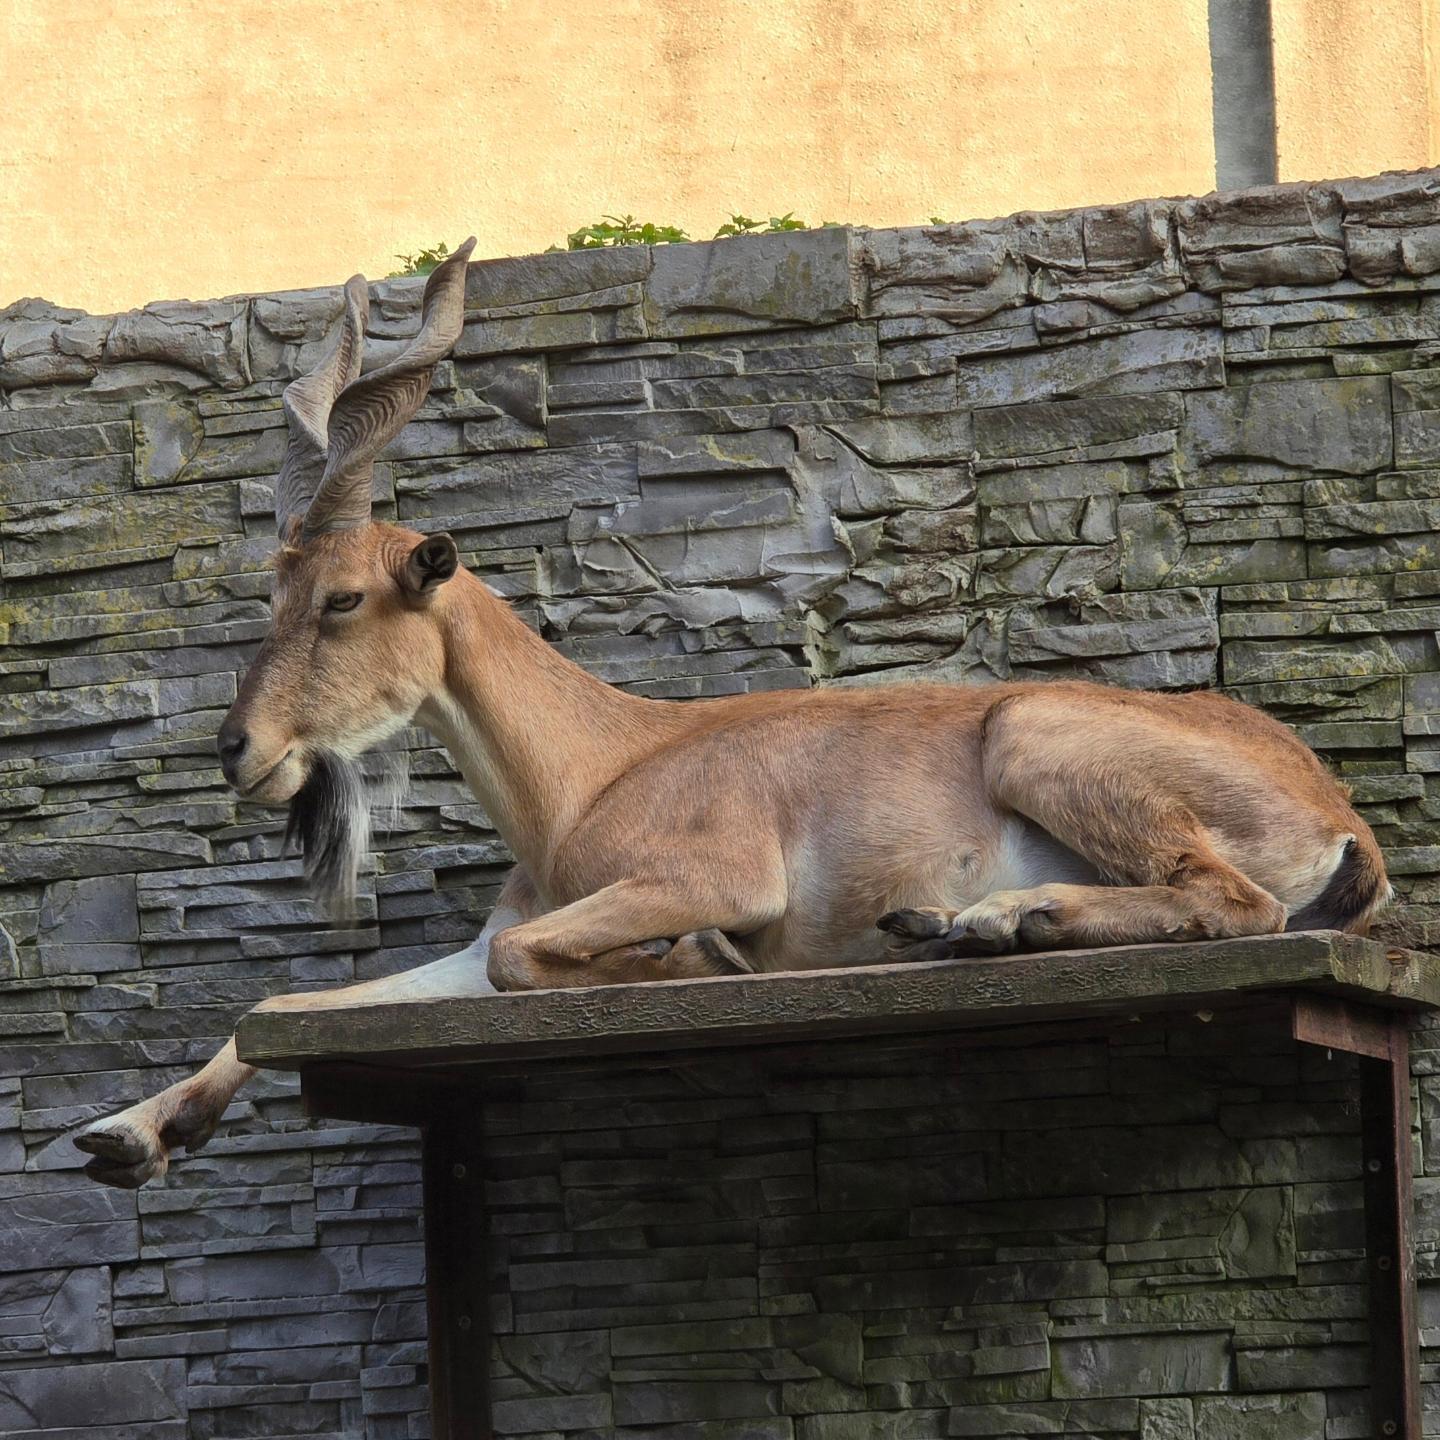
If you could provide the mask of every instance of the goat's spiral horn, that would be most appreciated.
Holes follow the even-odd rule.
[[[369,303],[366,282],[358,274],[345,285],[345,309],[336,344],[314,371],[287,386],[283,400],[291,437],[276,487],[276,518],[282,540],[298,517],[302,541],[322,533],[362,526],[370,517],[375,457],[400,433],[426,398],[436,364],[450,352],[463,327],[466,264],[476,242],[472,236],[432,272],[425,285],[419,332],[396,358],[366,374],[359,373]]]

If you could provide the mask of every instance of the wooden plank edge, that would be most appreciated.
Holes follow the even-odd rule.
[[[243,1059],[280,1069],[342,1056],[410,1066],[427,1057],[467,1063],[523,1055],[602,1054],[872,1033],[987,1026],[1162,1007],[1181,1010],[1276,988],[1315,988],[1381,1005],[1414,1007],[1440,1003],[1440,962],[1350,936],[1313,932],[1243,940],[1064,952],[994,961],[953,961],[540,992],[519,995],[437,999],[247,1015],[238,1030]],[[1227,973],[1230,983],[1216,989],[1212,967]]]

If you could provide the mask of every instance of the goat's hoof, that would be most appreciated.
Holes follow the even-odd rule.
[[[1010,954],[1018,948],[1017,935],[991,934],[958,926],[947,939],[948,953],[955,958],[984,958]]]
[[[84,1167],[84,1173],[95,1181],[121,1189],[135,1189],[168,1172],[169,1151],[153,1127],[125,1120],[124,1114],[95,1122],[72,1138],[76,1147],[93,1157]]]
[[[954,954],[961,957],[985,957],[1009,954],[1030,943],[1025,937],[1024,928],[1029,921],[1032,934],[1038,935],[1054,906],[1054,901],[1033,899],[1027,892],[996,892],[956,915],[947,936]]]
[[[894,910],[884,915],[876,922],[878,928],[901,939],[913,942],[946,939],[956,919],[957,911],[929,907]]]
[[[753,967],[721,930],[713,927],[683,935],[676,940],[668,955],[675,972],[675,978],[709,978],[754,973]]]

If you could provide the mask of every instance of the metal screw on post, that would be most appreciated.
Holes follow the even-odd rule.
[[[452,1175],[457,1180],[462,1180],[466,1178],[467,1172],[465,1164],[455,1164],[452,1168]]]
[[[463,1332],[468,1332],[472,1326],[472,1320],[470,1316],[466,1315],[458,1317],[457,1324],[459,1329]]]
[[[1366,1168],[1369,1173],[1374,1174],[1379,1173],[1382,1167],[1381,1163],[1378,1159],[1372,1158],[1366,1162]]]
[[[1385,1436],[1393,1436],[1397,1434],[1399,1429],[1397,1422],[1390,1420],[1386,1420],[1381,1427],[1381,1433]]]

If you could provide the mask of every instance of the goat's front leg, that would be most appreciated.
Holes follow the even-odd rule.
[[[111,1117],[93,1123],[74,1137],[75,1146],[94,1157],[85,1165],[85,1173],[92,1179],[121,1188],[134,1189],[168,1172],[171,1151],[182,1146],[191,1154],[207,1142],[233,1097],[255,1072],[254,1068],[238,1060],[234,1037],[195,1075]]]
[[[784,908],[783,885],[757,886],[757,893],[743,902],[714,893],[693,894],[663,883],[629,880],[615,883],[583,899],[496,934],[490,946],[489,976],[499,990],[529,990],[710,976],[747,970],[750,966],[725,936],[755,930],[779,917]]]
[[[238,1060],[234,1037],[198,1073],[115,1115],[90,1124],[73,1137],[77,1147],[92,1156],[84,1172],[97,1181],[121,1188],[136,1188],[167,1173],[172,1152],[180,1147],[193,1154],[210,1138],[232,1100],[256,1070]],[[332,990],[271,997],[255,1008],[262,1010],[290,1010],[494,992],[486,974],[490,942],[497,933],[534,915],[540,905],[526,873],[518,866],[507,876],[489,920],[476,940],[464,950],[409,971]]]

